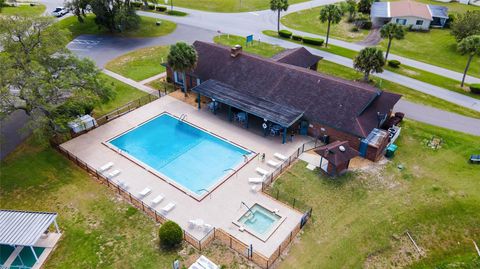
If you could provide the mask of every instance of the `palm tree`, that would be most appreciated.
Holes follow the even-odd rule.
[[[286,11],[288,8],[289,7],[288,0],[270,0],[270,7],[272,11],[277,11],[277,32],[280,31],[280,15],[281,11]]]
[[[329,35],[330,31],[330,27],[331,23],[336,24],[340,22],[343,15],[343,13],[342,9],[338,6],[334,4],[329,4],[322,9],[321,8],[319,20],[320,19],[322,23],[328,22],[326,41],[325,45],[328,46]]]
[[[197,53],[194,47],[183,42],[178,42],[170,47],[170,51],[167,58],[167,63],[170,68],[177,72],[181,72],[183,80],[183,90],[186,96],[187,92],[186,72],[194,69],[197,63],[198,58]]]
[[[355,69],[364,73],[364,79],[367,83],[369,80],[369,74],[373,72],[375,73],[379,73],[383,72],[383,67],[385,64],[385,59],[383,55],[383,51],[377,48],[373,47],[368,47],[361,50],[358,55],[354,58],[353,65]]]
[[[389,53],[392,41],[394,38],[398,40],[403,39],[405,35],[405,32],[404,27],[398,24],[394,23],[390,23],[383,25],[380,31],[380,34],[382,38],[388,38],[388,44],[386,53],[385,60],[387,60]]]
[[[468,37],[467,37],[460,41],[457,46],[458,51],[463,55],[468,54],[469,56],[465,70],[462,78],[461,87],[463,87],[467,72],[468,72],[469,67],[472,60],[475,55],[480,55],[480,35],[473,35]]]
[[[347,0],[346,3],[346,10],[344,11],[348,12],[348,21],[351,22],[352,22],[355,17],[357,10],[357,5],[356,0]]]

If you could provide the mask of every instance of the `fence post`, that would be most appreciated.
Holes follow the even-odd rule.
[[[293,208],[295,208],[296,198],[293,198]]]
[[[130,192],[129,195],[130,202],[132,202],[132,197]]]
[[[278,201],[279,194],[279,190],[277,188],[277,193],[276,198]]]

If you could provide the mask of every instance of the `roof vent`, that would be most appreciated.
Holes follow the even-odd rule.
[[[240,45],[236,45],[232,47],[231,50],[231,57],[235,58],[236,57],[242,52],[242,46]]]
[[[344,146],[339,146],[339,150],[342,152],[346,152],[344,151],[346,150]]]

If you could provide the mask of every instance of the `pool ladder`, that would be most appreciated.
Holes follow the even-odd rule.
[[[187,114],[182,114],[180,117],[180,121],[185,121],[187,117]]]

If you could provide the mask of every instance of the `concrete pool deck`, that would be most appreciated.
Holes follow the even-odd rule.
[[[269,171],[274,171],[266,162],[270,159],[275,160],[273,154],[278,152],[288,157],[304,143],[310,140],[308,137],[296,136],[293,142],[281,144],[281,137],[264,137],[254,132],[228,122],[222,117],[213,114],[205,109],[200,111],[195,107],[169,96],[165,96],[157,100],[61,145],[65,149],[90,166],[98,168],[109,162],[114,162],[114,166],[109,171],[118,169],[122,172],[112,179],[117,182],[120,180],[128,184],[128,191],[160,213],[162,208],[172,201],[176,204],[175,208],[165,215],[169,219],[175,221],[186,231],[199,240],[206,235],[207,231],[189,228],[189,220],[201,219],[206,223],[221,229],[235,237],[247,245],[252,244],[254,250],[267,257],[272,255],[300,222],[302,214],[280,202],[275,200],[261,192],[253,192],[247,178],[260,176],[255,170],[258,166]],[[189,196],[103,144],[109,139],[132,128],[145,121],[164,112],[167,112],[178,117],[183,114],[187,115],[186,121],[260,154],[266,153],[265,163],[258,158],[253,159],[244,166],[234,175],[218,187],[200,202]],[[250,206],[256,203],[270,209],[278,209],[278,214],[286,219],[265,242],[245,231],[241,232],[233,222],[237,220],[245,213],[246,209],[242,202]],[[165,197],[161,203],[153,205],[151,201],[160,194]],[[138,193],[147,187],[151,189],[150,193],[142,198]]]

